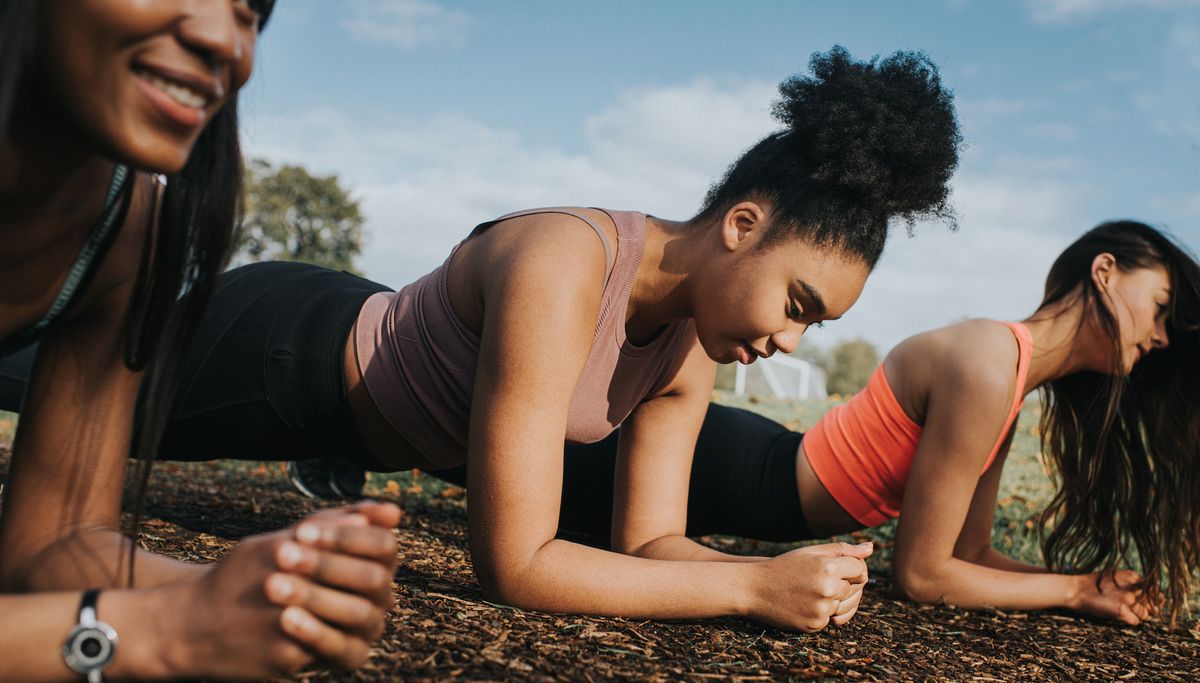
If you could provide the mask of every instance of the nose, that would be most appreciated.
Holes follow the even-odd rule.
[[[189,4],[189,10],[179,25],[179,35],[182,41],[195,50],[206,53],[213,64],[224,64],[240,59],[245,48],[242,43],[242,36],[238,29],[238,23],[232,3],[225,0],[200,0]]]
[[[1167,347],[1169,343],[1165,320],[1161,320],[1156,323],[1154,333],[1151,339],[1151,342],[1154,348],[1161,349]]]
[[[805,333],[809,326],[806,324],[799,323],[787,329],[773,334],[770,338],[771,346],[785,354],[789,354],[795,351],[803,334]]]

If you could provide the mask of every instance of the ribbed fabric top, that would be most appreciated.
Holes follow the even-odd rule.
[[[923,428],[908,417],[899,404],[887,380],[881,364],[872,375],[866,387],[845,404],[831,409],[803,438],[802,447],[817,477],[843,509],[859,522],[868,527],[880,525],[889,519],[898,517],[908,477]],[[1023,404],[1025,382],[1032,353],[1032,339],[1027,327],[1020,323],[1005,322],[1016,338],[1019,351],[1015,390],[1010,411],[999,437],[984,465],[981,474],[992,464],[1006,438]]]
[[[391,427],[428,460],[417,465],[434,469],[465,463],[472,393],[480,341],[452,311],[447,288],[448,269],[458,245],[443,264],[435,270],[397,292],[377,293],[366,299],[357,319],[356,348],[368,393]],[[625,323],[629,298],[644,249],[646,216],[642,213],[604,210],[615,222],[618,237],[614,260],[605,283],[592,346],[570,404],[565,441],[588,443],[598,441],[613,431],[641,401],[651,395],[669,379],[692,325],[690,320],[669,325],[647,344],[637,347],[626,338]],[[472,237],[505,219],[540,213],[560,213],[576,217],[591,226],[604,242],[607,255],[613,253],[604,232],[584,215],[566,208],[544,208],[510,214],[475,227]]]

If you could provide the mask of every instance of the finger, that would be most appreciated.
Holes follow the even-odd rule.
[[[349,635],[321,621],[300,607],[290,606],[283,610],[280,616],[280,625],[283,631],[318,657],[329,661],[342,668],[349,669],[356,668],[366,661],[369,650],[368,644],[361,639]]]
[[[268,598],[273,603],[282,607],[298,606],[325,622],[347,629],[371,642],[375,641],[384,631],[385,611],[377,605],[358,595],[335,590],[315,584],[298,576],[280,573],[275,573],[268,577],[264,588]]]
[[[387,529],[396,528],[404,514],[400,507],[393,503],[373,500],[362,500],[349,508],[362,515],[369,520],[372,525]]]
[[[293,542],[288,541],[281,544],[276,554],[277,566],[282,570],[299,574],[330,587],[346,589],[364,596],[381,606],[388,607],[392,602],[391,584],[392,572],[378,562],[316,549]]]
[[[368,526],[372,523],[367,517],[350,508],[326,508],[307,515],[301,522],[354,526]]]
[[[849,581],[853,581],[857,583],[865,583],[867,579],[868,570],[864,561],[856,557],[840,556],[830,560],[831,569],[836,577]]]
[[[1121,605],[1118,616],[1119,620],[1129,625],[1135,626],[1139,624],[1140,620],[1136,614],[1126,605]]]
[[[1143,601],[1139,599],[1130,606],[1130,610],[1139,618],[1139,621],[1144,621],[1149,619],[1151,615],[1151,611],[1148,605]]]
[[[394,564],[397,560],[397,541],[391,530],[373,526],[364,527],[320,524],[312,522],[304,522],[296,527],[294,535],[297,540],[315,548],[329,550],[374,560],[386,564]]]
[[[855,545],[841,542],[807,546],[796,551],[805,554],[832,556],[846,556],[858,558],[867,558],[873,551],[873,543],[869,541]]]
[[[861,590],[855,593],[845,600],[840,603],[837,610],[831,619],[831,622],[839,626],[849,622],[851,618],[855,615],[861,602],[862,593]]]

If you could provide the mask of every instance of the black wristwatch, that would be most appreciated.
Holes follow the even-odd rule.
[[[109,625],[98,620],[96,608],[99,592],[98,588],[84,592],[79,609],[78,624],[69,632],[62,646],[62,652],[66,665],[72,670],[85,676],[90,683],[100,683],[102,679],[102,672],[113,660],[118,639],[116,631]]]

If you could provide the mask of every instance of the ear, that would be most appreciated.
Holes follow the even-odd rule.
[[[761,238],[767,226],[767,211],[759,203],[751,201],[742,201],[731,207],[724,215],[721,225],[721,234],[723,246],[730,251],[742,249]]]
[[[1117,271],[1117,266],[1115,258],[1111,253],[1104,252],[1097,255],[1093,260],[1090,271],[1090,275],[1093,282],[1099,291],[1106,292],[1109,286],[1110,280]]]

